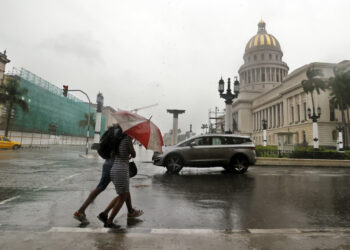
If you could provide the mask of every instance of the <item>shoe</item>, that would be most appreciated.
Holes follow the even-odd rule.
[[[104,228],[105,228],[119,229],[121,227],[119,225],[115,224],[113,222],[109,224],[108,223],[104,223]]]
[[[73,216],[73,218],[79,221],[84,224],[88,224],[89,222],[87,219],[85,214],[83,213],[79,213],[81,212],[76,211]]]
[[[97,217],[102,223],[106,224],[107,222],[108,216],[103,212],[101,212]]]
[[[144,214],[145,213],[141,210],[133,209],[133,212],[132,213],[128,213],[128,218],[135,218],[140,216]]]

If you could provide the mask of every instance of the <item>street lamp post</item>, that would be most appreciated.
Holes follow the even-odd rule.
[[[238,79],[235,76],[234,87],[234,93],[232,93],[231,89],[231,85],[230,78],[228,78],[228,84],[227,89],[225,94],[224,91],[224,86],[225,84],[223,79],[221,78],[218,85],[218,89],[221,98],[225,99],[226,108],[225,121],[225,133],[232,133],[233,129],[232,108],[233,99],[238,97],[239,92],[239,88],[240,88]]]
[[[263,119],[262,121],[263,131],[263,146],[266,147],[267,145],[267,132],[266,134],[267,126],[267,120]]]
[[[338,131],[337,149],[339,151],[344,151],[343,144],[343,138],[342,134],[344,130],[344,125],[343,127],[340,123],[336,128]]]
[[[314,148],[315,149],[319,149],[318,129],[317,119],[320,118],[321,114],[321,109],[319,106],[317,109],[317,115],[316,115],[314,107],[313,106],[313,111],[311,116],[311,110],[312,109],[308,108],[308,115],[309,119],[312,119],[313,125],[313,138],[314,144],[313,142]]]

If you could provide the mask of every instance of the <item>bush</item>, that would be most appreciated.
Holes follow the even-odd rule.
[[[340,160],[347,159],[347,155],[345,153],[341,153],[333,150],[326,150],[320,151],[322,150],[318,151],[294,151],[290,154],[290,158],[294,158],[311,159],[336,159]]]

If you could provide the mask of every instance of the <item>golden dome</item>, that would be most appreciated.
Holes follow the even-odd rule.
[[[256,35],[251,38],[248,42],[246,46],[246,51],[249,51],[253,49],[266,48],[268,48],[280,50],[280,45],[277,39],[272,35],[267,33],[265,28],[266,24],[262,19],[258,24],[258,31]]]

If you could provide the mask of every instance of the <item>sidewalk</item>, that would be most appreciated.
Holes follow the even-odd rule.
[[[258,250],[269,249],[273,250],[318,249],[350,249],[350,233],[346,231],[306,232],[292,232],[291,228],[290,230],[280,232],[276,230],[270,230],[270,232],[253,232],[225,233],[191,232],[183,232],[129,233],[107,232],[75,232],[71,233],[65,232],[23,232],[19,231],[13,232],[0,232],[0,249],[48,249],[52,250],[59,249],[140,249],[144,250],[165,249],[169,250],[176,249],[193,249],[204,250],[221,249]]]
[[[341,160],[319,159],[301,159],[281,158],[257,157],[257,159],[256,166],[304,166],[325,167],[350,167],[350,160]]]

